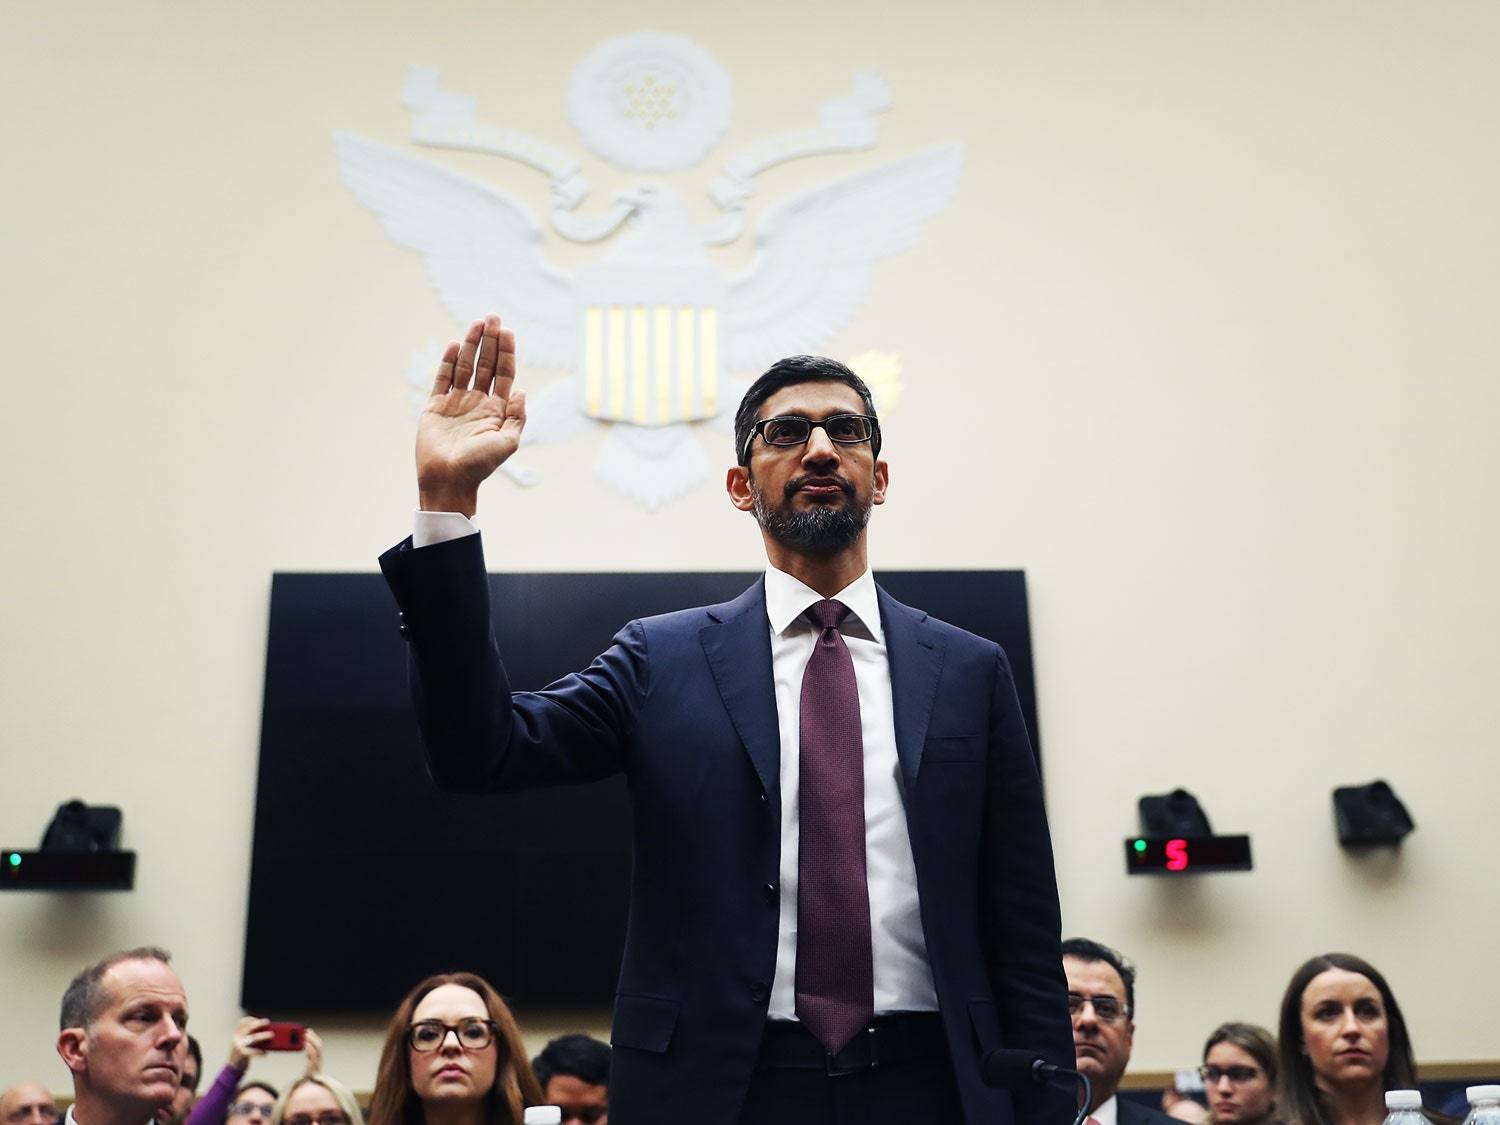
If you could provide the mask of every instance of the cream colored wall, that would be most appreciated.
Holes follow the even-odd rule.
[[[649,27],[689,34],[718,55],[735,79],[736,124],[708,163],[673,182],[697,193],[740,143],[812,122],[814,106],[873,64],[895,91],[878,152],[800,163],[765,176],[754,213],[790,190],[952,137],[968,146],[960,195],[910,252],[878,268],[868,300],[828,351],[898,350],[906,366],[906,394],[886,424],[893,494],[873,526],[873,556],[885,567],[1022,567],[1028,572],[1048,783],[1067,928],[1117,943],[1141,964],[1137,1067],[1185,1066],[1220,1018],[1269,1020],[1290,968],[1311,952],[1349,947],[1388,970],[1425,1060],[1496,1057],[1492,1020],[1476,1018],[1500,920],[1495,903],[1497,456],[1500,167],[1493,132],[1500,8],[1464,3],[824,3],[569,5],[474,3],[10,3],[3,10],[6,408],[2,842],[32,843],[61,798],[119,803],[140,870],[132,895],[0,895],[0,1085],[28,1076],[68,1085],[49,1044],[59,992],[74,969],[110,949],[151,940],[174,949],[210,1059],[221,1057],[238,993],[270,574],[282,570],[367,570],[408,523],[412,419],[402,375],[410,349],[454,330],[415,256],[395,248],[339,182],[330,136],[337,127],[404,144],[399,88],[409,64],[441,65],[447,84],[479,96],[480,115],[576,148],[562,96],[572,65],[603,37]],[[497,481],[480,512],[496,570],[745,568],[759,557],[758,537],[711,481],[653,517],[620,502],[592,479],[592,436],[527,454],[547,482],[529,493]],[[1184,785],[1197,792],[1218,829],[1255,835],[1256,872],[1173,884],[1122,877],[1120,850],[1138,795]],[[1380,776],[1391,780],[1420,824],[1398,857],[1352,860],[1334,845],[1328,789]],[[325,1017],[329,1070],[365,1087],[373,1074],[377,1032]],[[433,154],[541,205],[540,176],[490,158]],[[296,919],[313,942],[359,940],[325,919]],[[593,160],[586,169],[605,191],[627,181]],[[521,1013],[538,1038],[552,1028],[546,1013]],[[548,245],[564,264],[588,255]]]

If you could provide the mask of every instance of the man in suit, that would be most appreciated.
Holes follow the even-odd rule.
[[[413,538],[381,556],[412,655],[413,690],[432,775],[445,789],[487,791],[592,780],[624,770],[634,805],[634,868],[628,932],[614,1012],[610,1110],[616,1125],[695,1120],[714,1123],[955,1122],[1038,1125],[1071,1119],[1066,1092],[990,1090],[979,1079],[982,1054],[1001,1045],[1030,1049],[1061,1065],[1070,1063],[1055,881],[1040,784],[1004,654],[994,645],[894,601],[874,584],[867,566],[866,521],[889,484],[873,402],[863,383],[839,363],[807,356],[779,362],[749,389],[736,416],[736,463],[726,474],[730,502],[758,519],[770,565],[764,578],[732,602],[629,623],[591,667],[535,693],[512,693],[495,644],[484,558],[472,523],[479,486],[518,446],[525,421],[524,391],[514,390],[515,337],[490,315],[445,350],[417,435],[420,508]]]
[[[1117,1092],[1133,1046],[1135,967],[1116,950],[1087,938],[1071,938],[1062,943],[1064,971],[1066,975],[1077,1070],[1088,1076],[1093,1086],[1088,1122],[1098,1125],[1177,1125],[1173,1117],[1136,1101],[1118,1099]]]
[[[77,974],[62,997],[57,1051],[73,1077],[75,1098],[67,1113],[67,1125],[142,1125],[170,1107],[179,1089],[186,1052],[187,1004],[183,987],[165,952],[151,946],[115,954]]]

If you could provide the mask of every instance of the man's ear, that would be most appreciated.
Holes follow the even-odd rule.
[[[888,463],[882,460],[877,460],[875,467],[872,500],[873,504],[883,504],[889,480],[889,470]]]
[[[754,504],[749,481],[749,468],[737,465],[728,470],[726,481],[726,489],[731,501],[737,509],[748,512],[753,510]]]
[[[59,1034],[56,1043],[57,1052],[68,1069],[75,1073],[83,1073],[87,1068],[87,1033],[83,1028],[64,1028]]]

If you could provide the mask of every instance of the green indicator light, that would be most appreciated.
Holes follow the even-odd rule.
[[[1134,843],[1134,848],[1136,852],[1140,853],[1145,851],[1147,847],[1146,841],[1142,839],[1137,839]]]
[[[17,853],[11,853],[9,856],[9,862],[12,867],[18,867],[21,865],[22,859],[21,855]]]

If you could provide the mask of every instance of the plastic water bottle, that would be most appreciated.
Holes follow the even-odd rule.
[[[1479,1085],[1466,1088],[1466,1095],[1471,1107],[1465,1121],[1465,1125],[1500,1125],[1500,1085]]]
[[[1430,1125],[1422,1111],[1422,1096],[1420,1090],[1395,1090],[1386,1092],[1385,1101],[1388,1112],[1383,1125]]]
[[[523,1125],[562,1125],[561,1108],[557,1106],[533,1106],[525,1109],[523,1116]]]

